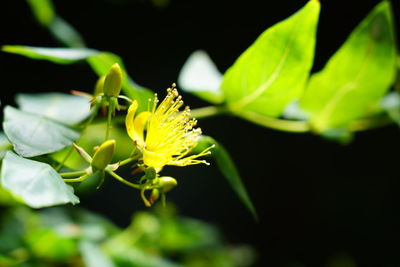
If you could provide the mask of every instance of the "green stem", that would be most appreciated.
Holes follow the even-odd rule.
[[[108,108],[107,121],[106,131],[105,140],[108,140],[112,122],[112,114],[114,107],[113,101],[110,98],[109,100],[109,104]]]
[[[132,183],[126,180],[114,172],[112,171],[106,171],[106,172],[119,181],[127,185],[136,189],[141,189],[142,187],[142,186],[135,184]]]
[[[241,111],[240,113],[240,117],[244,118],[254,123],[270,128],[277,130],[286,131],[284,132],[301,133],[310,132],[311,130],[310,126],[308,122],[302,121],[296,121],[286,120],[269,117],[263,116],[252,112],[246,111]]]
[[[73,151],[74,150],[74,146],[72,145],[66,155],[63,159],[55,168],[56,172],[57,171],[61,169],[61,167],[63,167],[65,163]]]
[[[128,158],[119,162],[119,166],[122,166],[127,164],[137,159],[132,158]]]
[[[73,177],[80,176],[86,174],[87,174],[86,170],[80,170],[82,171],[78,171],[68,172],[60,173],[58,174],[62,177]]]
[[[194,118],[201,119],[221,114],[226,113],[226,108],[221,106],[206,106],[208,107],[204,107],[191,110],[191,116]]]
[[[89,174],[84,174],[86,175],[83,175],[77,178],[69,179],[63,179],[64,182],[81,182],[85,180],[89,177]]]

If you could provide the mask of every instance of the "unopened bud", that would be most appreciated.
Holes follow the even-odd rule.
[[[162,191],[163,192],[165,193],[169,191],[174,188],[178,184],[175,178],[166,176],[162,176],[164,177],[160,177],[158,181],[158,185]]]
[[[105,80],[105,76],[101,76],[97,81],[94,89],[94,96],[97,96],[103,93],[103,89]]]
[[[145,171],[146,178],[151,180],[155,178],[157,174],[155,169],[151,167],[149,169],[148,167]]]
[[[156,201],[157,201],[160,195],[160,193],[158,189],[153,189],[151,192],[150,196],[148,200],[152,206]]]
[[[103,90],[105,95],[107,96],[118,97],[120,93],[122,81],[122,71],[118,63],[113,64],[105,77]]]
[[[100,145],[100,146],[96,151],[93,157],[91,164],[93,168],[100,170],[104,170],[111,161],[113,157],[116,143],[115,140],[111,140],[106,141]]]

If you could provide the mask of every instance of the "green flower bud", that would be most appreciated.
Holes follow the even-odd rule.
[[[108,140],[104,142],[100,145],[100,146],[96,151],[93,157],[91,164],[92,167],[98,170],[104,170],[111,161],[113,157],[116,143],[115,140]]]
[[[155,169],[151,167],[149,169],[148,167],[145,171],[145,174],[146,178],[151,180],[155,178],[157,174]]]
[[[158,185],[161,190],[165,193],[169,191],[174,188],[178,184],[175,178],[166,176],[165,176],[158,178]]]
[[[104,94],[107,96],[118,97],[120,93],[121,89],[122,79],[122,71],[118,63],[113,64],[105,77],[103,89]]]
[[[105,80],[105,76],[101,76],[97,81],[94,89],[94,96],[97,96],[103,93],[103,89]]]

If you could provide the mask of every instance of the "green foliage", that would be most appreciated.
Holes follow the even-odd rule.
[[[55,121],[48,119],[45,117],[32,114],[14,108],[10,106],[6,106],[4,110],[4,117],[3,128],[8,138],[13,145],[16,152],[20,155],[26,157],[32,157],[57,151],[67,146],[71,145],[73,141],[79,137],[79,133]]]
[[[368,114],[369,108],[377,104],[393,83],[395,72],[396,48],[393,27],[393,21],[389,2],[382,2],[368,15],[352,33],[348,39],[343,45],[332,57],[321,72],[312,75],[306,92],[301,101],[301,107],[310,113],[312,125],[319,133],[331,128],[337,128],[344,127],[350,122]]]
[[[278,117],[289,103],[301,95],[312,65],[314,56],[315,38],[320,6],[318,1],[312,0],[305,7],[289,18],[278,23],[264,32],[236,61],[224,75],[221,88],[225,95],[227,104],[234,114],[239,116],[247,112],[256,113],[265,116]]]
[[[60,266],[64,264],[71,266],[101,266],[105,267],[116,266],[138,266],[161,267],[194,266],[250,266],[254,260],[254,251],[247,246],[227,246],[222,242],[220,234],[215,228],[201,221],[177,216],[169,209],[163,209],[156,215],[145,212],[140,212],[134,215],[131,225],[125,230],[120,229],[104,218],[82,209],[51,208],[35,212],[24,207],[15,207],[1,214],[0,227],[0,264],[13,263],[17,266],[35,266],[39,263],[43,266]]]
[[[1,175],[1,183],[3,187],[9,191],[15,196],[19,198],[26,204],[32,207],[37,208],[69,203],[75,204],[79,203],[79,199],[73,194],[73,190],[70,186],[66,185],[58,173],[48,164],[22,158],[9,151],[6,154],[3,160]]]

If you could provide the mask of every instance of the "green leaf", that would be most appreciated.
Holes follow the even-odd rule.
[[[396,92],[392,92],[383,97],[381,101],[381,106],[387,113],[392,120],[399,125],[400,125],[400,94]]]
[[[39,208],[62,204],[70,203],[75,204],[79,203],[79,199],[74,195],[72,187],[66,184],[60,176],[50,165],[20,157],[9,151],[4,158],[1,173],[1,183],[4,188],[9,191],[15,196],[21,198],[28,206],[35,208]]]
[[[279,117],[284,109],[290,102],[299,97],[302,93],[313,62],[316,33],[320,5],[317,0],[311,0],[299,11],[287,19],[276,24],[264,32],[236,61],[225,74],[222,83],[221,88],[225,95],[227,104],[231,111],[240,116],[244,111],[270,117]]]
[[[51,0],[27,0],[27,2],[30,6],[33,14],[37,20],[41,25],[45,26],[49,25],[54,18],[55,16],[54,7]]]
[[[4,117],[3,128],[8,138],[13,145],[16,152],[20,155],[26,157],[31,157],[54,152],[72,144],[72,142],[79,137],[79,133],[63,125],[44,117],[39,116],[21,111],[10,106],[6,106],[4,110]]]
[[[122,70],[123,74],[122,89],[125,95],[129,97],[138,101],[140,105],[139,106],[140,111],[146,110],[147,108],[148,99],[153,98],[153,92],[146,88],[140,86],[133,82],[133,81],[128,75],[125,68],[121,58],[114,54],[106,52],[101,53],[97,54],[90,57],[87,60],[89,64],[98,76],[102,76],[106,74],[109,70],[113,64],[118,63]]]
[[[203,136],[203,137],[196,148],[196,150],[202,150],[214,143],[217,146],[211,150],[211,155],[214,159],[219,169],[223,175],[227,180],[234,191],[242,202],[251,213],[254,216],[255,220],[258,220],[258,216],[255,208],[251,200],[243,183],[240,175],[231,157],[228,152],[223,146],[210,136]]]
[[[21,110],[30,113],[34,113],[40,115],[42,115],[68,125],[74,125],[86,119],[90,114],[90,99],[85,97],[61,93],[44,93],[40,94],[18,94],[16,97],[16,102]]]
[[[220,89],[221,82],[222,78],[222,74],[218,70],[216,66],[205,51],[197,50],[191,54],[180,71],[178,81],[178,86],[182,88],[185,91],[193,94],[205,100],[214,104],[218,104],[223,102],[224,98],[223,93]]]
[[[322,132],[330,128],[339,128],[344,127],[353,120],[359,118],[368,113],[370,108],[376,105],[387,91],[394,80],[396,56],[396,47],[393,29],[393,20],[389,2],[385,1],[375,7],[367,17],[359,24],[339,50],[331,57],[322,71],[312,76],[305,94],[301,100],[301,107],[311,115],[311,123],[317,131]]]
[[[77,61],[83,60],[95,54],[99,53],[99,51],[93,49],[83,48],[54,48],[36,47],[26,46],[10,45],[6,45],[2,47],[2,51],[17,54],[28,57],[34,59],[51,61],[55,63],[62,64],[69,64],[74,63]]]

